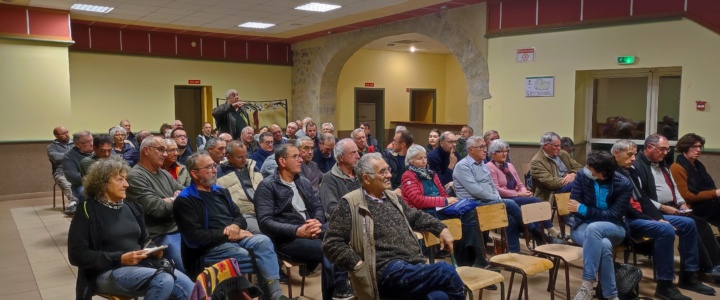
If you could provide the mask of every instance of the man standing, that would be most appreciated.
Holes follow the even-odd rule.
[[[296,133],[298,130],[298,126],[295,122],[291,122],[287,124],[286,131],[284,138],[289,139],[297,139]]]
[[[316,195],[319,196],[319,187],[323,174],[316,163],[312,161],[313,153],[313,141],[308,137],[302,137],[296,141],[296,146],[299,150],[302,159],[301,170],[301,175],[310,181],[312,187]]]
[[[532,183],[535,190],[533,195],[544,201],[551,202],[551,197],[553,193],[561,193],[570,192],[577,172],[584,167],[578,163],[566,152],[561,150],[560,136],[553,132],[547,132],[541,138],[540,142],[541,148],[531,161],[531,167],[530,171],[532,178]]]
[[[459,159],[462,159],[466,157],[468,153],[467,152],[466,142],[468,138],[474,134],[474,131],[472,127],[466,125],[461,128],[461,133],[459,138],[457,141]]]
[[[178,270],[185,272],[180,251],[181,241],[177,226],[173,217],[173,207],[175,199],[183,188],[166,170],[162,169],[167,153],[167,145],[163,138],[157,137],[153,137],[144,139],[140,148],[140,160],[129,172],[127,178],[129,186],[127,190],[127,201],[142,205],[145,222],[149,237],[157,245],[165,245],[169,246],[164,251],[164,255],[174,260]]]
[[[313,157],[313,161],[318,164],[318,166],[321,172],[326,173],[335,165],[336,160],[333,154],[333,149],[335,148],[336,142],[335,138],[332,134],[328,133],[321,133],[319,140],[319,147],[314,150]]]
[[[237,90],[231,89],[225,93],[226,102],[213,109],[212,114],[219,129],[219,133],[229,133],[233,139],[238,139],[243,128],[244,128],[250,125],[248,113],[244,109],[245,102],[239,100]]]
[[[453,239],[446,227],[440,221],[429,215],[407,206],[403,200],[389,189],[391,176],[388,165],[378,153],[364,155],[357,164],[356,172],[363,187],[343,196],[332,216],[323,249],[329,260],[342,269],[351,272],[351,277],[356,295],[361,299],[379,299],[383,297],[411,299],[427,298],[432,299],[466,299],[463,290],[463,283],[453,266],[444,262],[432,264],[427,264],[413,231],[429,231],[440,238],[441,249],[452,251]]]
[[[217,175],[217,185],[227,189],[230,194],[233,201],[239,208],[241,213],[247,222],[247,230],[254,234],[261,234],[255,212],[254,201],[254,197],[257,187],[263,178],[261,174],[254,169],[256,163],[252,160],[248,158],[248,151],[244,144],[238,141],[233,141],[228,144],[226,154],[227,160],[221,163]]]
[[[391,185],[393,190],[400,194],[400,187],[402,183],[402,176],[406,169],[405,157],[409,147],[413,145],[413,136],[409,131],[404,130],[396,132],[393,141],[393,151],[387,151],[386,157],[392,173]]]
[[[618,167],[618,172],[629,178],[633,184],[633,197],[630,201],[629,211],[627,216],[630,232],[634,238],[650,237],[654,239],[654,268],[656,272],[657,282],[655,296],[662,299],[686,300],[691,298],[682,295],[672,282],[675,278],[674,270],[674,244],[676,235],[680,238],[679,247],[681,265],[681,276],[691,279],[681,281],[691,290],[704,294],[714,294],[714,290],[704,285],[697,280],[692,281],[693,276],[687,273],[695,273],[698,269],[699,258],[698,251],[698,245],[699,241],[695,223],[692,219],[684,216],[664,215],[655,207],[650,199],[635,186],[637,179],[637,173],[633,165],[635,159],[637,148],[633,142],[628,140],[619,140],[613,146],[611,152]]]
[[[73,195],[71,183],[66,178],[62,166],[65,153],[74,148],[74,143],[70,139],[69,132],[64,126],[58,126],[53,129],[53,135],[55,136],[55,140],[51,144],[47,146],[47,154],[52,166],[52,173],[54,181],[61,189],[63,193],[70,203],[77,202],[77,198]]]
[[[452,185],[453,179],[453,171],[458,161],[460,156],[457,150],[458,141],[457,137],[450,131],[445,131],[439,137],[440,146],[435,148],[427,154],[428,165],[429,169],[436,173],[438,176],[442,185],[447,189]]]
[[[83,192],[81,168],[80,165],[81,160],[91,155],[93,151],[93,137],[89,131],[81,131],[73,134],[73,139],[74,147],[67,151],[64,155],[62,163],[62,170],[66,179],[70,182],[74,197],[70,199],[70,202],[65,211],[66,214],[71,215],[75,213],[78,204],[84,201],[86,198]]]
[[[228,258],[233,258],[237,261],[241,271],[245,273],[256,273],[262,281],[260,285],[266,295],[271,299],[289,299],[282,295],[279,283],[279,268],[273,245],[267,236],[259,234],[253,234],[247,230],[247,224],[237,206],[232,201],[230,194],[227,190],[216,185],[216,171],[215,164],[211,157],[205,153],[201,152],[193,155],[189,158],[187,165],[194,182],[179,195],[173,211],[183,238],[183,259],[188,267],[188,274],[193,278],[201,272],[204,266],[214,264]],[[253,251],[255,258],[248,252]]]
[[[172,130],[171,134],[171,138],[174,139],[177,144],[178,148],[178,157],[177,161],[181,164],[185,164],[185,160],[193,153],[192,149],[188,146],[188,138],[186,132],[181,128],[177,128]]]
[[[80,161],[81,175],[84,178],[88,171],[91,165],[97,160],[106,158],[110,157],[113,153],[112,147],[113,139],[109,135],[105,134],[101,134],[93,138],[93,154],[89,156],[84,158]]]
[[[205,122],[204,124],[203,122],[202,132],[196,139],[197,151],[205,149],[205,143],[212,138],[213,138],[211,133],[212,131],[212,126],[210,122]]]
[[[252,154],[250,158],[255,162],[255,170],[259,172],[266,159],[273,154],[274,146],[273,140],[273,136],[270,132],[265,132],[260,135],[259,140],[260,148],[256,152]]]
[[[478,200],[479,206],[501,203],[505,204],[509,224],[506,229],[509,252],[517,254],[520,250],[518,225],[523,223],[520,208],[513,200],[501,199],[500,195],[491,177],[489,169],[483,162],[486,156],[487,146],[483,138],[479,136],[472,136],[467,139],[466,144],[468,156],[458,162],[453,172],[454,185],[458,199],[466,198]],[[538,230],[531,230],[535,236],[541,235]]]
[[[254,138],[254,130],[252,127],[248,126],[249,127],[245,127],[242,131],[241,139],[245,146],[249,155],[251,155],[256,152],[259,147],[258,143]]]
[[[335,210],[341,198],[346,194],[359,188],[360,184],[356,176],[354,168],[360,158],[357,147],[353,141],[349,138],[340,140],[335,147],[334,156],[337,161],[330,171],[325,174],[322,179],[323,184],[320,187],[320,196],[327,219],[329,218]]]

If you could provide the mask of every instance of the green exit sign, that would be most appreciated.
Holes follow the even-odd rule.
[[[618,57],[617,58],[617,63],[621,65],[630,65],[635,63],[636,56],[620,56]]]

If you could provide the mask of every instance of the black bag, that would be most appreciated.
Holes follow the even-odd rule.
[[[145,280],[140,287],[140,290],[145,290],[152,280],[156,276],[163,272],[170,274],[175,279],[177,279],[174,274],[175,268],[175,264],[173,260],[166,258],[161,258],[149,257],[142,260],[137,266],[156,269],[156,272]]]
[[[636,289],[643,276],[641,269],[633,265],[627,264],[623,264],[615,262],[614,267],[616,284],[618,292],[618,298],[622,300],[631,300],[638,299],[638,294],[636,293]],[[602,291],[602,287],[598,285],[596,294],[599,299],[604,299]]]

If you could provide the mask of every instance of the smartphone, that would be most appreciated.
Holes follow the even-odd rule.
[[[688,209],[682,210],[682,209],[678,211],[680,212],[678,213],[685,214],[692,212],[692,209]]]
[[[168,248],[168,246],[166,245],[163,245],[155,247],[147,248],[142,249],[146,251],[146,253],[144,254],[148,255],[157,251],[162,250]]]

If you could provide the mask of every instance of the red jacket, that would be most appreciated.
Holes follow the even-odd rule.
[[[441,207],[446,205],[446,199],[448,196],[444,188],[440,182],[438,175],[434,173],[433,180],[440,193],[440,196],[425,196],[423,185],[417,175],[412,170],[407,170],[402,176],[402,182],[401,187],[402,193],[402,197],[409,206],[414,208],[421,209]]]

